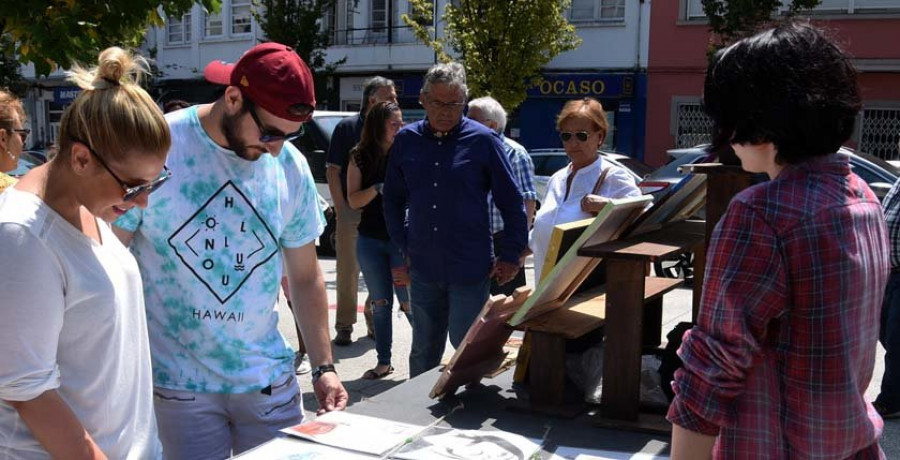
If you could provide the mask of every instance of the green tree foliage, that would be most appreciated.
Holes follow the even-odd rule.
[[[5,45],[2,51],[6,56],[15,56],[20,63],[33,63],[38,75],[46,75],[58,67],[69,68],[74,61],[93,62],[100,50],[112,45],[137,46],[142,42],[148,26],[161,26],[165,23],[161,11],[166,15],[179,15],[189,10],[195,0],[117,0],[95,1],[69,0],[24,0],[20,1],[0,1],[0,33],[11,38]],[[220,8],[221,0],[196,0],[209,10],[216,11]]]
[[[426,0],[409,0],[414,9],[414,15],[403,15],[403,21],[414,29],[417,37],[435,50],[436,55],[443,63],[452,59],[444,47],[448,45],[457,54],[467,73],[467,82],[473,96],[490,95],[499,101],[508,111],[512,111],[526,99],[526,89],[541,82],[541,69],[560,53],[577,48],[581,43],[575,32],[575,28],[567,21],[564,14],[572,0],[461,0],[448,3],[442,18],[445,24],[445,37],[435,37],[433,25],[433,2]]]
[[[10,91],[14,94],[20,97],[24,97],[27,87],[27,83],[20,73],[20,63],[10,55],[0,53],[0,89],[6,89]],[[0,35],[0,49],[8,45],[11,40],[10,35]]]
[[[710,29],[716,35],[717,40],[713,45],[712,52],[723,46],[755,33],[762,27],[771,23],[777,14],[783,14],[785,19],[790,19],[803,11],[807,11],[820,4],[822,0],[702,0],[704,12],[709,19]],[[783,13],[779,13],[783,3],[788,7]]]
[[[338,66],[346,62],[346,57],[331,63],[326,63],[325,51],[332,41],[333,30],[329,27],[322,27],[321,21],[327,12],[333,11],[337,0],[256,0],[257,8],[254,14],[268,40],[288,45],[295,49],[308,65],[314,74],[317,98],[320,103],[327,103],[334,91],[328,88],[327,81],[334,73]]]

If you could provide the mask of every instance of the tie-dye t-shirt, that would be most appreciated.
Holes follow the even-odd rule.
[[[325,219],[318,205],[314,181],[306,160],[292,144],[286,143],[277,158],[266,154],[256,161],[247,161],[216,145],[201,127],[196,106],[166,115],[172,132],[172,146],[166,163],[174,176],[150,197],[147,209],[134,208],[116,222],[117,226],[134,233],[132,248],[143,277],[155,385],[170,389],[215,393],[247,393],[269,386],[279,375],[292,371],[293,353],[277,329],[278,317],[275,307],[282,273],[282,247],[295,248],[314,242],[324,229]]]

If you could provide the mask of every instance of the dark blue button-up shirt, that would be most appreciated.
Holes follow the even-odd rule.
[[[505,231],[503,247],[497,248],[499,260],[518,265],[519,257],[528,242],[523,200],[514,180],[501,138],[488,128],[463,116],[461,123],[443,137],[437,137],[425,121],[416,122],[403,128],[396,136],[390,152],[388,168],[383,190],[383,205],[388,232],[395,243],[411,260],[411,269],[428,281],[468,284],[485,280],[493,265],[493,251],[486,195],[491,192],[503,218]]]

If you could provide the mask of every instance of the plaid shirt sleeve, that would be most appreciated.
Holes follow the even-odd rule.
[[[534,185],[534,166],[530,155],[522,148],[516,147],[504,141],[504,147],[506,151],[512,173],[518,189],[522,196],[524,201],[537,201],[537,194]],[[490,194],[488,198],[489,211],[489,215],[491,226],[491,232],[496,233],[504,229],[504,224],[499,211],[494,203],[493,197]]]
[[[900,268],[900,180],[898,180],[891,189],[884,199],[883,206],[887,227],[891,249],[891,255],[890,259],[892,268]]]
[[[733,402],[744,390],[748,373],[760,357],[762,340],[771,321],[786,311],[788,303],[786,267],[779,249],[780,245],[775,232],[756,211],[735,199],[711,236],[698,326],[685,333],[683,343],[678,352],[685,366],[677,372],[672,386],[676,396],[668,412],[668,420],[691,431],[717,436],[720,427],[729,425],[734,415]]]
[[[509,156],[510,162],[514,177],[524,201],[537,201],[537,196],[534,185],[534,167],[533,162],[530,156],[526,151],[517,148],[513,148],[512,152]]]

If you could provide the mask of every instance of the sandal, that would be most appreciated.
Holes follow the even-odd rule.
[[[361,379],[372,380],[380,379],[394,372],[393,366],[389,366],[384,372],[380,373],[376,372],[375,368],[367,370],[363,375]]]

